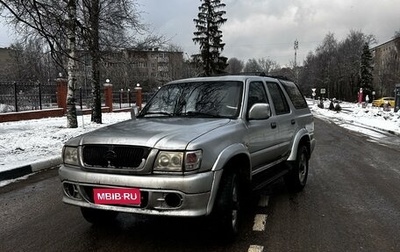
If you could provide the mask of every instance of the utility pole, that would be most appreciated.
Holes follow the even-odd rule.
[[[298,79],[297,64],[297,54],[298,46],[298,42],[297,38],[294,42],[294,48],[295,52],[294,57],[294,66],[295,78],[295,82],[298,83]]]

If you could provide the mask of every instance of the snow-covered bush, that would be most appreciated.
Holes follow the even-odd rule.
[[[15,111],[14,110],[13,106],[12,106],[5,104],[0,104],[0,113],[4,113],[9,112]]]

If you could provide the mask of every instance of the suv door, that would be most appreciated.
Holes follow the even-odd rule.
[[[279,151],[276,149],[279,142],[278,135],[278,129],[276,123],[276,119],[274,115],[268,118],[259,120],[254,120],[248,119],[248,113],[251,107],[256,103],[270,103],[267,95],[265,86],[262,81],[251,81],[248,86],[246,111],[247,139],[245,139],[251,157],[253,170],[253,175],[263,171],[267,168],[266,165],[276,160],[279,156]]]
[[[296,128],[296,121],[291,110],[286,97],[281,87],[278,83],[274,82],[266,82],[267,86],[272,102],[271,108],[275,111],[277,127],[279,131],[277,135],[277,140],[279,143],[279,151],[280,155],[279,158],[283,157],[289,154],[291,149],[291,145],[294,135]]]

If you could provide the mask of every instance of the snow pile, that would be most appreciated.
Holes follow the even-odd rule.
[[[9,105],[4,104],[0,104],[0,113],[12,112],[14,111],[14,107]]]
[[[400,109],[396,114],[392,108],[390,111],[385,111],[381,108],[373,107],[370,105],[364,108],[359,104],[350,103],[346,102],[339,103],[341,110],[337,111],[329,110],[330,101],[324,102],[324,108],[318,107],[317,102],[314,103],[309,101],[310,107],[314,115],[314,116],[332,121],[338,124],[350,124],[366,126],[377,129],[383,130],[400,136]]]

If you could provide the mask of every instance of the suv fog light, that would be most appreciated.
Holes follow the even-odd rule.
[[[79,198],[79,195],[77,186],[74,184],[68,183],[64,183],[63,186],[64,191],[66,195],[72,198]]]
[[[165,197],[165,202],[168,206],[173,207],[178,207],[182,205],[182,198],[179,194],[173,193],[168,193]]]

